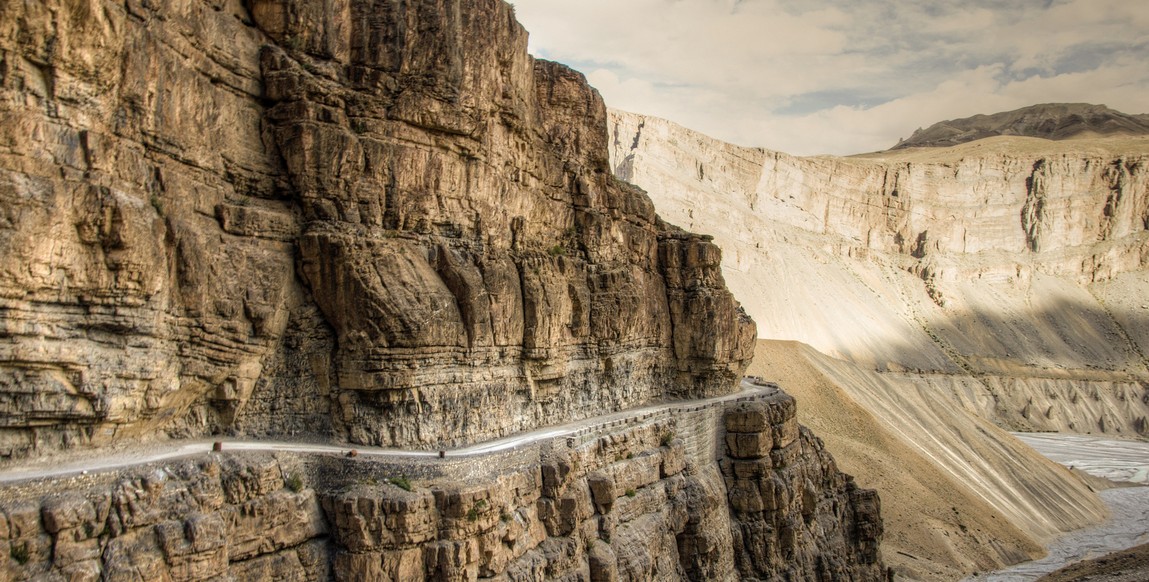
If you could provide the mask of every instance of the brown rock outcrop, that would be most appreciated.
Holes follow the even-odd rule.
[[[794,401],[782,393],[754,402],[684,408],[606,428],[452,465],[450,459],[427,462],[294,454],[213,453],[207,458],[136,469],[125,475],[75,476],[68,493],[41,498],[44,483],[14,486],[0,502],[0,554],[0,576],[15,582],[42,578],[202,580],[220,577],[247,580],[596,580],[641,581],[771,579],[883,581],[885,574],[876,550],[882,532],[875,492],[856,489],[850,478],[838,472],[818,441],[796,425]],[[750,460],[732,459],[721,452],[723,416],[728,428],[763,434],[773,445],[764,456]]]
[[[44,494],[43,486],[11,487],[0,501],[0,539],[8,549],[0,553],[0,570],[5,580],[205,580],[228,576],[244,580],[327,580],[330,567],[326,539],[329,527],[315,491],[302,485],[302,473],[289,471],[272,457],[250,454],[158,465],[117,479],[114,474],[75,478],[65,492]]]
[[[608,163],[605,107],[580,74],[526,55],[526,32],[515,22],[512,7],[498,0],[386,2],[368,0],[145,3],[90,0],[46,0],[0,7],[0,209],[0,456],[20,456],[63,447],[228,431],[259,434],[315,433],[360,443],[429,448],[480,440],[571,418],[617,410],[667,395],[696,396],[729,392],[752,354],[753,326],[723,285],[714,244],[661,223],[644,193],[611,177]]]
[[[832,580],[881,579],[884,575],[879,548],[883,528],[877,491],[859,488],[850,476],[840,473],[821,441],[797,423],[795,401],[784,394],[774,403],[755,402],[737,405],[727,411],[725,417],[727,454],[723,469],[733,519],[738,569],[747,579],[803,579]]]

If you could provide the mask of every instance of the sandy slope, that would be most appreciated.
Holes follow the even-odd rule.
[[[799,400],[799,418],[825,441],[843,470],[857,477],[860,484],[880,490],[887,532],[883,547],[884,557],[899,573],[923,580],[959,579],[967,572],[995,570],[1007,564],[1040,556],[1042,544],[1058,533],[1104,519],[1105,507],[1088,487],[1062,467],[1043,458],[1005,432],[969,414],[950,399],[904,377],[879,374],[823,355],[802,343],[761,340],[750,372],[775,380]]]
[[[1143,582],[1149,579],[1149,544],[1145,544],[1130,549],[1068,566],[1038,579],[1038,582],[1071,582],[1083,580],[1094,582]]]

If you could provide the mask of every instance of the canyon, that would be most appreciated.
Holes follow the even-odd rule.
[[[503,0],[40,0],[0,5],[0,470],[7,474],[98,458],[152,458],[118,467],[3,480],[0,504],[0,576],[13,580],[446,580],[951,579],[1037,557],[1050,539],[1107,517],[1098,483],[1043,458],[1005,430],[1039,430],[1145,436],[1149,411],[1145,267],[1149,251],[1149,138],[1128,136],[1060,141],[1002,135],[941,149],[908,148],[848,158],[806,158],[725,144],[661,120],[609,110],[580,72],[527,54],[527,33]],[[215,442],[219,448],[152,457],[155,452]]]
[[[606,107],[580,73],[526,54],[527,34],[502,0],[176,0],[45,0],[0,5],[0,469],[6,473],[78,459],[147,458],[157,448],[220,438],[218,449],[109,469],[7,481],[0,491],[0,576],[13,580],[353,580],[463,580],[886,579],[879,496],[841,472],[818,438],[797,423],[797,403],[781,391],[743,400],[738,387],[754,351],[755,325],[725,285],[716,244],[660,219],[647,195],[610,172]],[[581,419],[595,428],[472,457],[451,452]],[[231,440],[295,442],[297,451],[228,451]],[[663,401],[681,403],[671,415],[640,412]],[[386,458],[390,449],[422,453],[418,458]],[[307,451],[307,444],[339,445],[339,452]]]
[[[897,572],[919,579],[954,579],[1042,554],[1040,547],[1061,532],[1101,520],[1106,512],[1088,487],[1011,437],[1006,430],[1075,432],[1145,438],[1149,413],[1145,292],[1149,252],[1149,137],[1132,135],[1052,141],[1024,136],[998,136],[944,148],[907,148],[850,157],[802,157],[724,143],[661,119],[611,111],[611,163],[617,175],[648,189],[662,215],[690,229],[711,233],[722,248],[725,279],[759,326],[759,346],[750,372],[778,381],[799,400],[800,420],[820,434],[844,469],[883,494],[887,532],[883,554]]]

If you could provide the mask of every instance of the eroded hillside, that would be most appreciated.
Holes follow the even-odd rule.
[[[1146,434],[1149,409],[1147,354],[1149,232],[1149,137],[1053,142],[1031,138],[993,138],[952,148],[908,150],[848,158],[801,158],[775,152],[730,146],[660,120],[615,112],[612,124],[615,171],[652,192],[661,212],[689,228],[712,233],[724,250],[726,280],[758,323],[760,338],[803,341],[827,354],[877,369],[975,378],[955,389],[974,409],[1008,428]]]
[[[802,157],[729,145],[659,119],[611,112],[612,165],[619,176],[650,190],[660,212],[688,228],[712,234],[723,249],[726,280],[759,325],[759,350],[751,371],[786,383],[802,404],[803,422],[819,429],[844,468],[882,491],[888,508],[885,555],[899,572],[925,579],[957,577],[1032,556],[1053,534],[1100,519],[1105,510],[1087,488],[998,428],[1145,435],[1149,404],[1146,340],[1149,236],[1149,138],[1061,141],[1000,137],[944,149],[903,150],[850,158]]]

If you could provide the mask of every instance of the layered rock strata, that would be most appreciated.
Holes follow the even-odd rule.
[[[784,380],[802,405],[802,421],[820,434],[843,468],[883,494],[887,532],[883,554],[900,575],[918,579],[954,579],[1040,556],[1042,546],[1060,533],[1105,519],[1105,506],[1087,486],[986,421],[1010,430],[1044,430],[1145,435],[1149,410],[1147,259],[1149,191],[1149,141],[1141,138],[1057,141],[999,137],[945,149],[907,150],[850,158],[804,158],[723,143],[663,120],[612,111],[612,164],[618,174],[651,190],[659,212],[688,228],[712,233],[722,248],[725,279],[758,323],[761,338],[752,373]]]
[[[1053,142],[1034,138],[998,137],[948,148],[912,149],[848,158],[802,157],[726,144],[662,120],[615,111],[612,115],[612,164],[619,175],[653,191],[661,213],[689,228],[713,233],[723,249],[725,278],[758,323],[761,338],[804,341],[825,353],[882,371],[938,374],[971,409],[1014,429],[1147,434],[1149,413],[1149,337],[1146,332],[1149,315],[1149,137],[1124,137]]]
[[[224,578],[242,580],[329,580],[329,525],[315,490],[303,485],[304,474],[299,466],[293,470],[267,455],[226,455],[154,466],[122,476],[100,475],[73,478],[64,492],[58,483],[49,484],[47,495],[43,484],[9,488],[0,504],[0,537],[7,549],[0,553],[0,568],[6,580],[204,580]]]
[[[576,72],[526,55],[526,34],[503,1],[186,1],[170,3],[46,0],[0,6],[0,411],[0,455],[11,457],[66,447],[208,433],[289,434],[305,432],[363,443],[427,448],[469,442],[673,396],[703,396],[731,391],[751,355],[754,328],[723,284],[717,248],[707,239],[662,224],[646,194],[611,177],[607,158],[606,113],[599,95]]]
[[[747,579],[797,579],[842,580],[882,578],[879,545],[883,529],[877,491],[857,487],[850,476],[840,473],[820,440],[798,424],[794,399],[787,395],[774,403],[754,402],[735,405],[725,415],[727,455],[723,468],[734,522],[734,541],[740,550],[735,555],[739,571]],[[820,548],[855,547],[854,553],[827,553]],[[827,495],[827,491],[834,492],[834,499]]]
[[[855,487],[851,478],[839,472],[819,441],[796,424],[794,400],[780,393],[763,400],[684,409],[511,452],[469,461],[387,462],[318,455],[226,453],[137,470],[126,476],[97,475],[74,478],[70,493],[40,499],[42,485],[33,483],[14,488],[0,505],[0,538],[10,550],[0,553],[0,571],[13,581],[44,578],[197,580],[221,577],[249,580],[720,580],[761,579],[820,580],[884,580],[886,575],[877,550],[882,531],[876,493]]]

